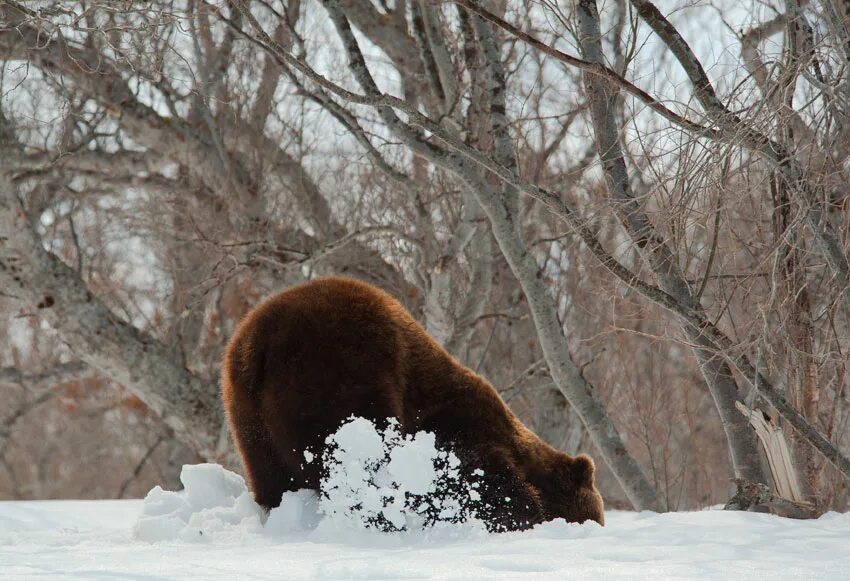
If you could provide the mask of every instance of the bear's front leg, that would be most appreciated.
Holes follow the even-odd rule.
[[[538,490],[523,478],[510,460],[502,454],[497,453],[475,454],[475,459],[469,466],[472,480],[480,483],[478,489],[481,495],[481,506],[478,511],[478,517],[485,522],[490,532],[501,532],[528,529],[545,520]]]

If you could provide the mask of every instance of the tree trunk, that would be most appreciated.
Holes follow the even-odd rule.
[[[688,308],[702,311],[664,238],[657,232],[632,191],[620,141],[615,102],[618,95],[605,80],[596,75],[585,73],[584,80],[589,101],[598,155],[602,162],[612,206],[662,289]],[[683,321],[683,332],[690,343],[694,345],[693,351],[719,414],[727,440],[735,476],[756,482],[768,482],[759,454],[756,436],[744,418],[736,411],[735,403],[738,398],[738,386],[727,364],[713,352],[711,341],[689,323]],[[577,11],[580,29],[579,44],[584,57],[591,62],[604,64],[598,11],[595,0],[579,0]]]
[[[138,397],[172,429],[178,437],[205,458],[214,459],[223,418],[216,385],[197,378],[184,367],[178,353],[118,318],[92,293],[76,272],[45,250],[12,186],[6,178],[0,178],[0,289],[12,299],[31,310],[51,325],[80,360],[112,380],[122,385]]]

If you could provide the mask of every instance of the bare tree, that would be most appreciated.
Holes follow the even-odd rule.
[[[155,422],[136,435],[108,495],[125,494],[167,468],[181,441],[203,457],[232,463],[217,397],[218,358],[239,317],[261,297],[288,284],[327,273],[344,273],[377,283],[399,297],[452,354],[502,387],[507,402],[546,439],[573,452],[584,448],[603,460],[601,486],[613,506],[621,494],[635,507],[669,510],[727,500],[732,476],[757,484],[771,484],[744,409],[766,411],[791,428],[796,465],[807,496],[821,507],[846,504],[848,394],[845,368],[848,322],[846,127],[847,15],[835,2],[754,4],[724,31],[696,30],[645,1],[486,4],[477,2],[249,1],[170,0],[159,2],[14,3],[0,6],[2,192],[0,200],[0,311],[7,317],[4,388],[16,397],[5,450],[12,461],[0,493],[27,495],[22,459],[32,455],[20,431],[38,429],[31,417],[57,418],[69,384],[45,378],[67,366],[110,387],[118,401],[136,401]],[[710,37],[741,56],[716,78],[699,42]],[[96,416],[102,397],[74,389],[74,399]],[[683,8],[685,14],[719,19],[711,5]]]

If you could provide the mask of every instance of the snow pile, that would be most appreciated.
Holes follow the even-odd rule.
[[[317,538],[343,537],[353,529],[371,528],[383,531],[416,531],[427,527],[466,524],[474,531],[484,527],[473,517],[478,498],[477,483],[466,483],[461,477],[459,460],[453,452],[438,449],[434,434],[423,432],[410,436],[401,436],[397,423],[391,422],[385,430],[378,430],[373,423],[362,418],[352,418],[327,439],[325,450],[321,452],[324,473],[320,495],[310,489],[284,493],[280,506],[270,512],[263,527],[263,510],[254,502],[243,478],[216,464],[184,465],[180,478],[185,490],[177,492],[166,491],[157,486],[148,493],[134,531],[136,539],[151,542],[167,540],[206,541],[215,538],[263,532],[272,537],[304,535],[317,530]],[[316,455],[306,451],[305,462],[316,461]]]
[[[384,430],[378,430],[373,423],[362,418],[352,418],[327,439],[323,460],[324,476],[322,480],[319,507],[327,522],[338,528],[355,528],[370,527],[385,531],[417,530],[437,524],[475,523],[474,514],[479,496],[476,482],[466,483],[461,475],[459,459],[452,451],[438,449],[434,433],[422,432],[406,436],[400,434],[397,421],[390,421]]]
[[[166,540],[204,541],[222,533],[257,532],[262,530],[262,510],[254,501],[242,477],[216,464],[184,465],[180,477],[184,491],[174,492],[166,491],[157,486],[150,491],[144,499],[142,513],[134,527],[134,537],[151,542]]]
[[[315,491],[305,489],[294,492],[287,492],[283,494],[281,504],[269,513],[265,526],[265,533],[272,536],[284,536],[309,531],[316,528],[321,519],[318,502],[318,497]]]

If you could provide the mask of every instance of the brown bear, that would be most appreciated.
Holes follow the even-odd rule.
[[[481,473],[483,504],[489,508],[478,514],[492,530],[518,530],[559,517],[578,524],[590,519],[603,525],[603,500],[594,485],[594,463],[587,455],[572,457],[544,443],[518,420],[487,381],[462,365],[436,343],[399,302],[379,288],[350,278],[322,278],[291,287],[265,300],[245,316],[225,350],[222,374],[222,396],[232,436],[243,461],[246,476],[256,501],[267,510],[280,505],[282,493],[303,488],[319,489],[321,470],[318,462],[305,463],[304,450],[321,450],[326,438],[351,416],[358,416],[380,423],[395,417],[402,433],[433,432],[439,444],[455,451],[466,474]]]

